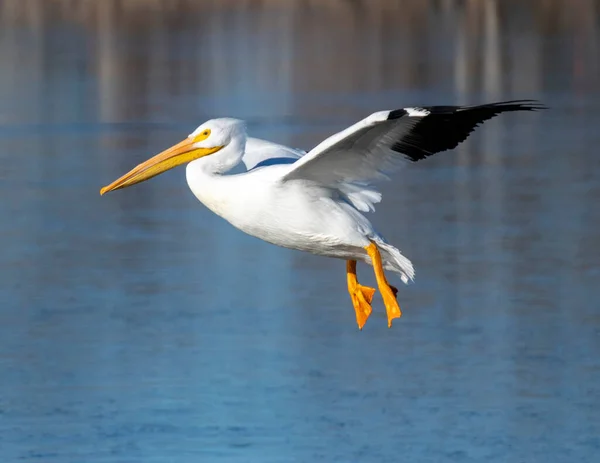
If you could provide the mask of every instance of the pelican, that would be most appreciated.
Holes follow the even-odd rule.
[[[186,175],[188,186],[200,202],[243,232],[278,246],[345,260],[348,291],[353,305],[359,330],[363,328],[372,311],[371,303],[376,289],[358,283],[356,270],[358,260],[371,266],[387,313],[388,328],[402,313],[396,298],[398,290],[388,282],[385,270],[397,273],[405,284],[414,279],[415,272],[411,261],[385,239],[373,226],[363,213],[374,211],[374,205],[382,200],[382,195],[373,185],[406,163],[419,161],[434,154],[455,148],[481,123],[505,112],[539,110],[545,107],[533,100],[518,100],[471,106],[435,106],[413,107],[375,112],[364,119],[324,140],[310,151],[306,152],[247,136],[244,121],[232,118],[212,119],[197,127],[187,138],[144,162],[99,191],[101,195],[142,182],[182,164],[187,164]],[[237,174],[227,174],[242,161],[247,171]]]

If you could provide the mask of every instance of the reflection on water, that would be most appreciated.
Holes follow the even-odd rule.
[[[600,47],[599,1],[406,1],[297,1],[0,0],[0,169],[2,264],[0,271],[0,450],[1,461],[86,462],[165,461],[437,461],[591,461],[600,450],[600,313],[598,303],[599,201]],[[388,185],[374,222],[417,265],[417,283],[400,290],[405,316],[388,331],[381,303],[363,333],[356,330],[342,263],[273,247],[244,235],[205,210],[187,190],[182,169],[100,199],[97,190],[141,160],[180,139],[205,118],[224,115],[246,118],[253,134],[307,149],[332,132],[375,110],[413,104],[471,103],[510,98],[539,98],[553,109],[544,113],[507,115],[487,124],[457,150],[412,166]]]

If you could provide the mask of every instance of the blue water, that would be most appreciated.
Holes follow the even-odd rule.
[[[593,462],[600,452],[600,156],[600,34],[598,2],[432,2],[411,1],[398,11],[388,1],[333,3],[315,8],[302,1],[236,7],[205,2],[26,2],[0,1],[0,259],[0,462],[80,463],[171,462]],[[509,114],[487,123],[458,149],[409,167],[384,186],[384,200],[372,217],[379,229],[413,261],[418,275],[414,285],[400,287],[399,300],[405,314],[388,330],[381,300],[362,333],[358,331],[346,287],[344,263],[277,248],[241,233],[200,205],[186,187],[182,168],[144,183],[100,198],[99,189],[141,161],[179,140],[207,118],[225,115],[247,118],[252,135],[308,149],[325,136],[377,110],[420,104],[478,103],[512,98],[538,98],[552,108],[544,113]],[[359,266],[359,280],[373,285],[370,268]]]

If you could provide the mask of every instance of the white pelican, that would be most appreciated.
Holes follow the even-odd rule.
[[[448,106],[414,107],[376,112],[346,129],[329,137],[307,153],[266,141],[247,137],[244,121],[231,118],[212,119],[202,124],[181,142],[149,159],[101,190],[101,194],[142,182],[179,165],[187,163],[186,175],[188,184],[194,195],[212,211],[242,231],[275,245],[346,260],[347,285],[356,314],[357,325],[361,331],[372,311],[371,302],[376,289],[358,284],[356,273],[357,260],[372,265],[387,313],[388,327],[402,314],[396,298],[397,289],[388,283],[383,269],[398,273],[405,284],[414,278],[413,264],[379,234],[363,213],[372,211],[383,195],[371,185],[405,162],[418,161],[436,153],[455,148],[481,123],[503,112],[536,110],[545,108],[534,100],[520,100],[473,106]],[[247,172],[224,175],[241,162],[246,163]]]

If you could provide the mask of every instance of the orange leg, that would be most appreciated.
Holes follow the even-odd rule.
[[[401,311],[396,298],[397,289],[388,283],[385,275],[380,254],[377,246],[372,242],[370,245],[365,248],[372,261],[378,287],[381,293],[386,309],[388,320],[388,327],[392,327],[392,320],[401,317]]]
[[[370,287],[361,285],[358,283],[356,273],[356,260],[347,260],[347,275],[348,289],[356,314],[356,319],[359,328],[361,331],[372,311],[370,303],[376,290]]]

